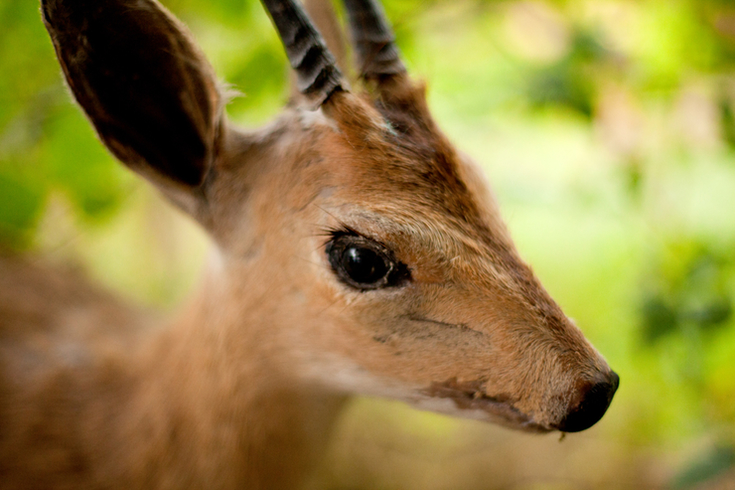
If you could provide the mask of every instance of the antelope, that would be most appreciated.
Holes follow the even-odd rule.
[[[367,395],[401,400],[417,408],[486,421],[531,432],[584,431],[603,417],[617,388],[618,377],[551,298],[519,256],[500,217],[498,207],[475,163],[454,148],[431,119],[423,86],[409,79],[382,8],[373,0],[344,0],[359,76],[352,88],[304,8],[293,0],[262,0],[285,46],[297,89],[277,120],[254,132],[236,128],[225,116],[226,92],[184,25],[155,0],[41,0],[42,14],[68,85],[105,145],[121,162],[145,178],[205,229],[213,241],[214,257],[197,295],[172,319],[160,323],[76,278],[3,259],[0,268],[0,488],[199,488],[296,489],[317,462],[341,407],[350,395]]]

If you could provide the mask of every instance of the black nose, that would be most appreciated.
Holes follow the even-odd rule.
[[[614,372],[610,370],[609,374],[605,375],[603,380],[599,380],[588,382],[578,391],[578,395],[574,397],[570,405],[570,409],[567,415],[558,426],[559,430],[565,432],[576,432],[584,430],[590,427],[600,420],[609,406],[619,384],[619,376]]]

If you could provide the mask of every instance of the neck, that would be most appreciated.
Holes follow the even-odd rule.
[[[270,327],[256,324],[258,315],[223,311],[213,299],[212,288],[206,288],[208,294],[192,304],[179,321],[159,332],[145,348],[139,372],[133,377],[137,381],[122,424],[122,447],[128,446],[130,441],[137,441],[139,447],[127,449],[130,460],[126,473],[133,476],[146,486],[268,489],[297,488],[298,483],[318,460],[344,397],[303,383],[289,373],[258,333]]]

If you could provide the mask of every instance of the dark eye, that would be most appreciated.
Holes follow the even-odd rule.
[[[388,263],[385,257],[370,248],[351,246],[344,250],[341,257],[341,266],[349,277],[355,282],[359,284],[372,284],[381,281],[389,272],[392,264]]]
[[[407,277],[407,270],[406,266],[395,260],[388,249],[376,242],[357,235],[340,235],[335,237],[327,245],[327,252],[331,266],[340,279],[349,285],[358,289],[365,290],[394,286]]]

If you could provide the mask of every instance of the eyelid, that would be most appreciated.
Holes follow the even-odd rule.
[[[338,228],[333,228],[326,231],[329,238],[326,243],[332,242],[342,237],[354,237],[362,240],[366,243],[376,245],[388,253],[391,258],[396,258],[392,248],[386,245],[380,240],[369,235],[361,232],[349,226],[343,224]]]
[[[329,237],[329,241],[333,241],[342,237],[349,236],[362,238],[369,239],[367,236],[352,228],[345,225],[343,225],[339,228],[334,228],[327,230],[327,234],[330,238]]]

